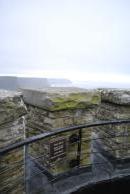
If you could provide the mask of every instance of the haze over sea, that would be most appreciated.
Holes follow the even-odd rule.
[[[87,81],[90,85],[94,83],[101,83],[102,87],[105,83],[108,87],[129,87],[130,83],[130,59],[129,55],[130,51],[130,11],[130,1],[126,0],[111,0],[107,1],[101,0],[50,0],[10,0],[0,0],[0,75],[14,75],[32,77],[66,78],[76,82],[79,81]]]

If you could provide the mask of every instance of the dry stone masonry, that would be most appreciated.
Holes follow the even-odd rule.
[[[12,92],[10,91],[0,90],[0,149],[4,148],[9,145],[11,145],[24,139],[24,120],[23,115],[27,114],[26,108],[22,100],[21,95],[20,93]],[[10,152],[2,156],[0,156],[0,193],[21,194],[24,192],[24,152],[23,148],[20,148],[20,149]]]
[[[98,127],[95,133],[98,139],[98,144],[101,148],[104,154],[110,156],[113,160],[122,161],[130,159],[130,124],[123,124],[121,125],[112,126],[112,125],[102,127]],[[103,89],[105,90],[101,90],[101,100],[102,102],[98,112],[97,117],[100,120],[114,120],[130,119],[130,90],[116,89]]]
[[[99,91],[93,90],[89,90],[74,88],[47,88],[44,90],[23,90],[24,101],[27,105],[28,109],[28,114],[26,131],[28,137],[39,134],[45,132],[52,131],[56,128],[68,127],[74,125],[85,124],[89,122],[93,122],[94,120],[97,109],[100,103],[100,95]],[[70,170],[74,167],[78,165],[81,167],[91,167],[92,162],[91,159],[91,129],[85,128],[87,129],[82,129],[81,150],[79,164],[77,160],[78,154],[78,150],[79,130],[72,132],[63,133],[60,135],[56,135],[48,139],[40,141],[30,146],[29,150],[30,154],[33,158],[38,157],[37,162],[41,165],[45,167],[50,174],[55,175],[66,172]]]
[[[75,88],[47,88],[40,90],[36,90],[26,89],[22,91],[24,102],[23,102],[21,94],[17,92],[6,91],[0,90],[0,149],[4,148],[9,145],[11,145],[24,139],[26,132],[26,137],[34,136],[39,134],[53,131],[57,128],[62,128],[95,122],[94,121],[130,119],[130,90],[108,89],[90,90]],[[123,124],[121,125],[109,125],[100,127],[88,128],[62,133],[30,144],[27,149],[27,153],[29,154],[29,158],[44,171],[48,172],[50,175],[55,176],[75,170],[77,166],[83,169],[91,169],[92,163],[92,150],[94,146],[92,148],[92,134],[93,136],[97,151],[111,159],[120,162],[130,161],[130,124]],[[0,157],[0,193],[19,194],[24,194],[24,159],[25,155],[24,148],[22,147],[12,151]],[[25,121],[26,119],[26,131],[25,128]]]

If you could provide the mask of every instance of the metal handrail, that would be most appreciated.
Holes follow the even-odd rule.
[[[20,142],[16,143],[12,145],[10,145],[1,149],[0,150],[0,156],[1,156],[11,151],[24,146],[27,145],[28,145],[35,142],[39,140],[41,140],[45,138],[60,134],[64,132],[74,131],[79,129],[93,127],[106,125],[113,124],[113,125],[120,124],[125,124],[130,123],[130,119],[126,119],[128,120],[117,120],[101,121],[90,123],[85,124],[81,125],[74,126],[63,128],[58,128],[53,130],[55,131],[43,133],[38,135],[27,138],[24,140]]]

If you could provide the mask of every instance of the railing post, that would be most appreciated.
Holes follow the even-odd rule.
[[[78,152],[77,157],[78,167],[80,167],[80,163],[81,151],[82,137],[82,129],[79,129],[79,134],[78,147],[77,154]]]

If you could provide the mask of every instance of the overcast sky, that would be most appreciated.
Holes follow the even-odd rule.
[[[129,74],[130,75],[130,0],[0,0],[0,74],[23,74],[31,76],[56,77],[65,77],[75,79],[86,80],[91,78],[104,80],[106,79],[118,81],[119,80],[130,82]]]

